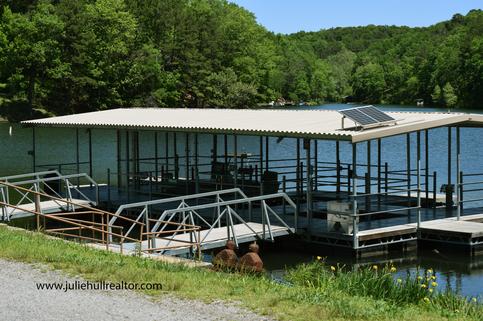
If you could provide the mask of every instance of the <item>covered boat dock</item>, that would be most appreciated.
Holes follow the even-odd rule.
[[[83,156],[80,151],[79,136],[85,131],[88,136],[87,159],[86,163],[91,177],[93,170],[92,131],[96,129],[114,130],[116,134],[116,167],[106,169],[106,186],[101,192],[101,202],[107,207],[115,208],[129,202],[147,202],[158,199],[237,188],[250,197],[284,192],[296,203],[296,208],[287,207],[284,201],[271,203],[271,209],[287,222],[294,222],[292,227],[308,241],[349,248],[357,251],[374,248],[386,248],[415,241],[422,236],[436,242],[451,242],[469,246],[472,250],[481,248],[483,241],[479,231],[483,231],[481,220],[460,219],[483,213],[483,208],[466,206],[472,202],[476,204],[483,198],[465,198],[465,192],[483,190],[482,173],[462,173],[461,168],[460,128],[483,127],[483,115],[454,113],[390,112],[386,115],[395,121],[375,122],[368,126],[335,110],[262,110],[124,108],[103,111],[33,120],[22,122],[23,126],[32,127],[33,165],[34,172],[46,167],[37,163],[36,156],[44,146],[37,146],[36,135],[45,127],[75,129],[76,141],[72,151],[75,157],[74,165],[79,173]],[[445,184],[438,184],[437,172],[431,170],[429,137],[432,129],[447,128],[447,144],[437,148],[447,148],[446,158],[447,168]],[[383,162],[384,154],[392,151],[383,147],[386,139],[395,136],[405,136],[405,146],[397,146],[405,151],[405,168],[394,168],[389,162]],[[443,225],[449,234],[460,221],[474,233],[464,239],[456,237],[443,239],[439,236]],[[290,148],[282,157],[273,153],[272,146],[291,140]],[[433,233],[428,221],[450,219]],[[249,220],[255,222],[265,216],[253,211]],[[319,160],[320,154],[331,155],[332,162]],[[344,160],[342,149],[350,151],[350,160]],[[246,144],[242,137],[251,137],[251,144]],[[323,142],[334,142],[329,149]],[[476,225],[468,227],[469,222]]]

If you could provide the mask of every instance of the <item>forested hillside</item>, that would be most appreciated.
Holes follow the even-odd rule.
[[[238,6],[222,0],[0,0],[0,114],[14,120],[48,114],[65,114],[128,106],[244,108],[283,97],[288,100],[317,102],[340,101],[349,96],[357,101],[373,103],[412,103],[420,97],[427,104],[482,108],[483,83],[483,12],[476,9],[464,15],[457,14],[450,20],[425,28],[415,28],[388,26],[373,26],[333,29],[287,35],[273,34],[257,23],[253,14]]]

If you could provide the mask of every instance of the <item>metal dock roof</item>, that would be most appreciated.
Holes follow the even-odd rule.
[[[170,108],[121,108],[115,109],[25,121],[21,122],[24,126],[37,127],[98,128],[173,131],[205,133],[221,133],[246,135],[296,137],[335,140],[345,140],[353,142],[358,142],[432,128],[455,125],[477,127],[483,127],[483,115],[458,113],[394,112],[387,113],[397,120],[397,124],[362,130],[354,128],[342,129],[342,115],[335,110],[291,110],[269,109],[192,109]]]

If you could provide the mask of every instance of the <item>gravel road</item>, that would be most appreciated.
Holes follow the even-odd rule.
[[[124,290],[103,291],[97,290],[73,290],[65,292],[61,290],[38,290],[36,286],[38,282],[71,282],[83,280],[65,276],[61,272],[49,270],[43,266],[39,268],[23,263],[0,260],[0,320],[102,320],[155,320],[186,321],[190,320],[203,321],[211,320],[250,321],[269,320],[235,305],[218,302],[207,304],[197,301],[185,300],[164,296],[154,301],[150,298],[135,292]]]

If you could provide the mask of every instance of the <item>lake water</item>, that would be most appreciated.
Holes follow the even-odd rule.
[[[453,255],[451,261],[443,254],[423,253],[416,257],[395,258],[400,267],[400,271],[411,270],[417,265],[434,268],[448,286],[467,296],[481,296],[483,291],[483,261],[479,259],[457,258]],[[23,173],[32,171],[32,157],[28,154],[32,147],[32,129],[23,128],[17,124],[0,123],[0,176]],[[36,133],[37,149],[37,165],[45,165],[45,169],[50,168],[49,164],[60,163],[76,163],[75,144],[75,131],[71,129],[40,129]],[[116,132],[111,130],[93,130],[93,177],[100,182],[106,182],[107,168],[116,169]],[[465,128],[461,130],[461,146],[462,150],[461,169],[467,173],[483,173],[483,146],[480,140],[483,136],[483,129]],[[438,186],[447,181],[447,128],[430,130],[429,141],[429,153],[430,171],[438,171]],[[268,269],[277,274],[282,267],[312,260],[321,253],[282,252],[270,251],[262,254]],[[383,162],[388,162],[392,169],[406,169],[406,136],[397,136],[383,140]],[[278,143],[269,144],[271,158],[283,159],[295,157],[295,139],[285,139]],[[318,145],[318,161],[334,162],[334,142],[320,141]],[[240,151],[258,153],[259,145],[259,138],[240,136],[238,144]],[[378,106],[385,111],[447,111],[443,109],[409,106],[386,106]],[[86,130],[80,130],[80,149],[81,161],[87,161],[88,153],[88,136]],[[211,135],[199,135],[200,150],[208,157],[211,147]],[[351,146],[347,143],[341,143],[341,162],[351,162]],[[147,146],[154,146],[153,133],[140,133],[140,141]],[[341,109],[351,107],[344,104],[331,104],[315,107],[303,107],[307,109]],[[363,164],[366,159],[366,144],[358,144],[358,160]],[[154,157],[154,148],[143,148],[140,157]],[[329,256],[327,261],[354,264],[349,260],[335,256]],[[184,138],[180,134],[178,153],[184,155]],[[62,167],[63,172],[70,173],[75,171],[75,164]],[[372,157],[374,164],[377,156],[377,149],[374,143],[372,150]],[[416,135],[411,136],[413,152],[416,146]],[[159,143],[161,156],[164,150],[162,138]],[[81,172],[88,172],[87,165],[81,165]],[[220,138],[219,149],[220,154],[223,145]],[[171,142],[169,149],[171,154],[174,149]],[[414,156],[411,167],[416,168]],[[424,165],[424,152],[422,162]],[[454,154],[452,160],[456,159]]]

